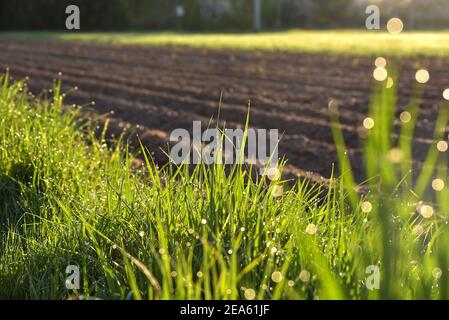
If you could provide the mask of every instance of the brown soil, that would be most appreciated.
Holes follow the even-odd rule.
[[[206,128],[212,117],[216,118],[221,94],[222,98],[220,119],[228,128],[242,127],[245,122],[248,101],[251,101],[251,127],[267,129],[279,129],[283,135],[279,150],[288,160],[287,173],[306,175],[308,171],[328,178],[336,158],[329,122],[328,102],[331,98],[339,103],[343,129],[357,176],[362,177],[362,168],[357,130],[367,113],[372,78],[373,58],[309,54],[241,52],[169,47],[115,46],[98,44],[49,41],[29,41],[0,39],[0,69],[9,68],[12,76],[16,78],[30,77],[29,86],[35,93],[51,88],[54,80],[62,71],[63,89],[68,93],[66,103],[86,105],[95,100],[95,111],[101,114],[113,111],[110,118],[118,128],[134,127],[141,140],[154,152],[157,160],[163,162],[165,158],[159,147],[166,149],[170,132],[177,128],[192,129],[192,121],[201,120]],[[431,73],[431,79],[425,93],[423,112],[418,125],[419,136],[416,140],[416,158],[421,159],[432,142],[431,136],[441,93],[449,84],[446,72],[449,68],[449,62],[441,59],[416,59],[397,61],[401,69],[399,109],[403,109],[408,101],[415,71],[418,66],[427,67]],[[72,91],[76,85],[80,90]]]

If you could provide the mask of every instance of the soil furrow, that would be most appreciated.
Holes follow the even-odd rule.
[[[177,47],[147,47],[68,42],[9,40],[1,39],[0,44],[0,68],[10,67],[12,76],[18,78],[30,76],[30,87],[34,93],[51,88],[54,79],[62,72],[64,90],[68,91],[67,102],[82,105],[97,102],[92,108],[96,114],[110,113],[112,131],[118,135],[123,128],[129,128],[135,131],[154,153],[157,160],[162,162],[166,160],[159,148],[166,149],[169,143],[168,138],[172,130],[180,128],[192,131],[192,121],[201,121],[205,129],[212,118],[216,118],[221,94],[220,124],[232,128],[242,127],[245,121],[248,101],[251,101],[251,127],[263,129],[278,129],[283,136],[280,146],[281,155],[285,155],[289,163],[287,172],[294,173],[329,176],[336,157],[329,121],[328,103],[332,99],[338,103],[343,131],[348,144],[348,150],[359,180],[363,179],[363,164],[361,159],[358,129],[368,110],[372,78],[373,58],[269,52],[265,53],[208,50]],[[414,146],[418,167],[426,151],[432,143],[432,131],[442,90],[449,85],[444,72],[449,69],[449,62],[441,59],[420,59],[420,66],[428,67],[431,72],[431,84],[426,88]],[[397,62],[402,71],[399,80],[398,115],[408,102],[418,60],[405,59]],[[80,88],[76,92],[71,89],[76,86]],[[134,134],[130,139],[136,143]]]

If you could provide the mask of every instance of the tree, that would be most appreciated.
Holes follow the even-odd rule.
[[[262,29],[262,7],[261,0],[253,0],[253,6],[254,24],[254,30],[259,31]]]

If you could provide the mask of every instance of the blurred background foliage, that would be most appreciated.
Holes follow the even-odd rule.
[[[253,0],[91,0],[0,0],[0,30],[64,30],[66,17],[65,8],[71,4],[79,5],[81,12],[81,30],[88,31],[158,30],[225,31],[248,31],[253,29]],[[393,15],[402,17],[410,28],[422,29],[439,28],[449,28],[449,0],[282,0],[262,0],[262,23],[264,29],[306,28],[310,29],[323,28],[360,28],[364,26],[366,5],[379,4],[383,16],[382,23]],[[176,8],[180,4],[184,7],[185,15],[181,18],[176,16]]]

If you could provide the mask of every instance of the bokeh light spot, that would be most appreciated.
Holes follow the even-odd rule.
[[[394,84],[394,82],[393,78],[389,77],[388,76],[386,87],[388,88],[386,89],[389,89],[393,88]]]
[[[417,71],[415,77],[417,82],[423,84],[424,84],[428,82],[430,78],[430,75],[428,71],[424,69],[421,69]]]
[[[388,77],[388,73],[386,69],[382,67],[379,67],[374,70],[373,75],[374,79],[380,82],[385,81]]]
[[[364,128],[370,130],[374,128],[375,123],[373,119],[369,117],[364,119],[363,124]]]
[[[387,64],[387,63],[386,59],[382,57],[377,57],[379,58],[376,58],[375,62],[375,66],[378,68],[385,68]]]
[[[445,185],[444,181],[441,179],[434,179],[432,182],[432,188],[436,191],[442,191],[444,189]]]
[[[444,90],[443,95],[443,97],[445,100],[449,100],[449,89],[445,89],[447,90]]]
[[[433,208],[429,205],[423,205],[419,208],[419,212],[423,218],[429,219],[430,218],[433,216],[434,212]]]
[[[445,141],[440,141],[437,143],[437,147],[438,151],[442,152],[446,152],[447,151],[449,147],[447,142]]]
[[[390,19],[387,24],[387,29],[389,33],[394,35],[399,34],[403,31],[404,27],[402,20],[396,17],[391,19]]]
[[[405,111],[400,114],[400,119],[402,123],[407,123],[411,121],[412,117],[410,113],[406,111]]]
[[[371,203],[368,201],[366,201],[361,204],[361,208],[362,212],[366,213],[370,213],[372,211],[373,207]]]

